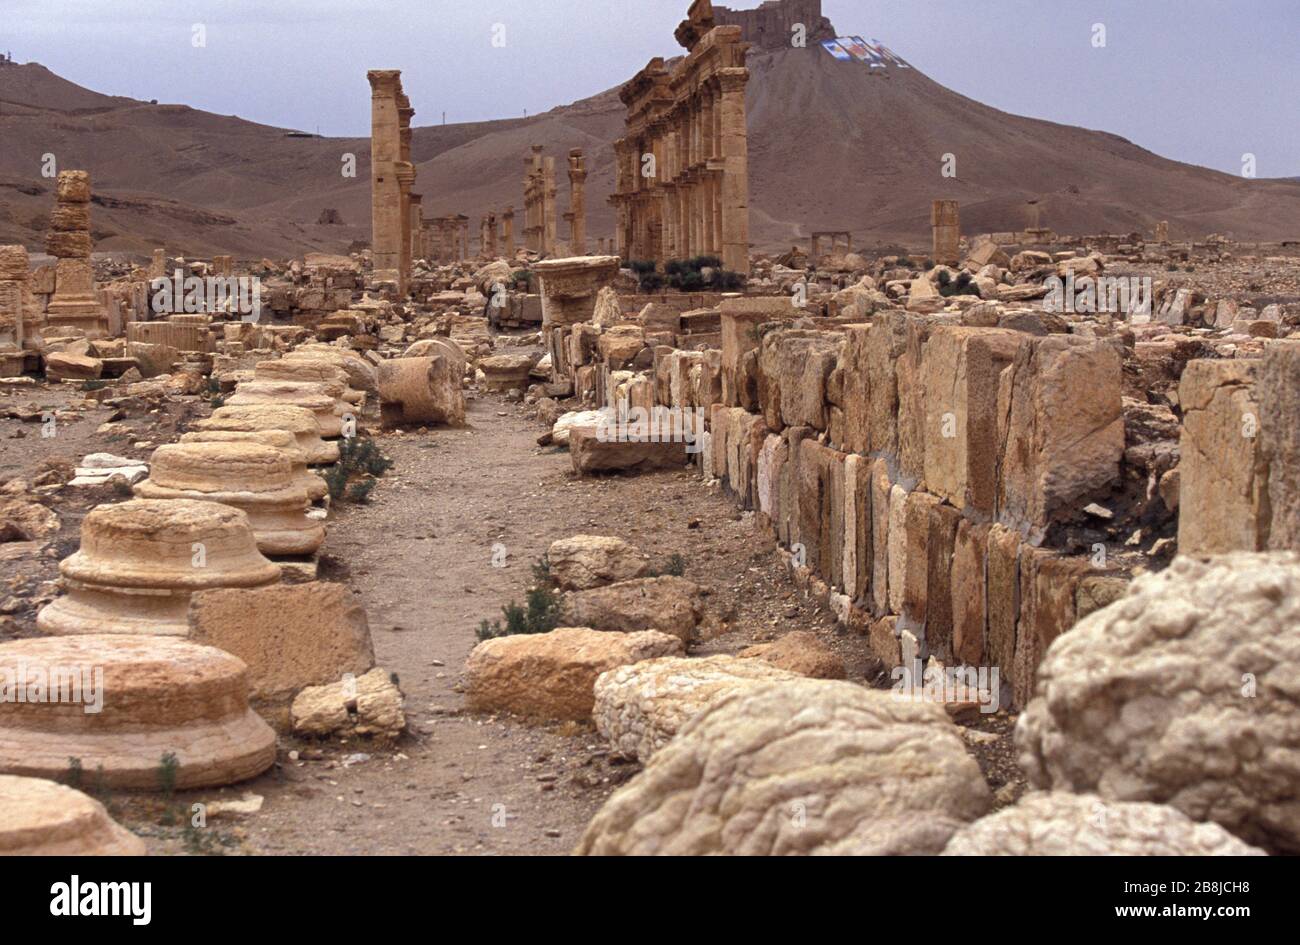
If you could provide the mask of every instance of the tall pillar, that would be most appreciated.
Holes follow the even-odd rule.
[[[514,221],[514,208],[511,206],[506,208],[503,214],[504,242],[504,253],[507,259],[513,260],[515,256]]]
[[[746,68],[731,67],[719,71],[720,94],[720,142],[723,171],[721,201],[722,229],[722,256],[724,269],[749,276],[748,172],[747,167],[747,136],[745,102],[745,88],[749,74]]]
[[[569,153],[570,211],[567,215],[570,226],[570,253],[575,256],[586,256],[585,182],[587,175],[584,155],[582,149],[572,149]]]
[[[91,187],[89,174],[83,170],[61,171],[57,178],[56,202],[46,239],[46,252],[56,258],[55,291],[47,307],[46,316],[51,328],[65,327],[82,329],[90,339],[101,337],[107,333],[107,322],[96,296],[91,256],[92,246],[89,211]]]
[[[931,220],[932,226],[932,257],[937,264],[954,265],[959,262],[960,255],[959,248],[960,233],[958,200],[933,200]]]
[[[403,194],[397,171],[401,156],[399,100],[401,94],[400,70],[372,70],[366,74],[372,90],[371,176],[372,190],[372,243],[373,277],[376,282],[400,283],[402,243],[401,229]]]
[[[423,225],[422,206],[422,195],[413,193],[410,197],[410,253],[412,261],[417,258],[422,258],[426,256],[422,244]]]
[[[549,254],[554,252],[555,248],[557,231],[556,220],[556,199],[557,193],[556,184],[555,159],[547,156],[544,160],[543,185],[543,252]]]
[[[29,257],[25,247],[20,244],[0,245],[0,377],[16,376],[22,373],[24,362],[23,348],[26,339],[25,330],[26,314],[24,310],[28,293]]]

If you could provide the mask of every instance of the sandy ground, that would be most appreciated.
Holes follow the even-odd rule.
[[[346,854],[557,854],[569,851],[602,801],[638,768],[610,758],[590,725],[529,723],[513,718],[466,714],[460,678],[480,620],[499,616],[503,603],[522,599],[534,564],[553,540],[582,532],[622,536],[663,563],[675,552],[685,559],[685,575],[711,590],[710,605],[729,622],[729,632],[695,647],[694,653],[731,652],[798,628],[815,631],[844,657],[851,679],[881,684],[879,669],[861,637],[837,629],[830,615],[803,597],[787,577],[774,544],[756,535],[750,516],[688,471],[593,479],[575,479],[567,452],[535,446],[540,427],[518,407],[493,396],[469,401],[468,429],[383,433],[376,438],[395,464],[366,505],[341,505],[332,515],[320,577],[345,582],[360,596],[369,616],[378,664],[396,675],[406,696],[409,733],[392,746],[360,740],[315,743],[282,737],[276,766],[259,779],[217,791],[189,792],[169,799],[102,794],[115,816],[146,838],[153,853]],[[63,425],[57,438],[41,439],[36,425],[0,419],[0,440],[5,446],[0,478],[31,473],[44,458],[104,449],[147,457],[149,449],[132,449],[130,443],[173,441],[177,416],[208,412],[192,403],[128,419],[112,434],[95,433],[109,413],[98,407]],[[103,490],[72,494],[65,488],[50,499],[64,520],[61,533],[36,560],[0,561],[0,577],[21,602],[55,576],[57,560],[75,549],[81,515],[96,502],[121,500]],[[1013,719],[998,715],[978,722],[988,733],[973,749],[995,789],[1014,778],[1008,736]],[[250,792],[264,799],[257,814],[213,818],[202,831],[185,829],[192,803],[239,799]],[[30,635],[35,608],[28,606],[7,617],[0,638]],[[0,401],[0,408],[33,399],[58,404],[80,396],[41,390]],[[28,434],[19,444],[10,439],[19,428]]]

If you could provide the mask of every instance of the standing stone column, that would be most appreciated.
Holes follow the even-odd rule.
[[[747,134],[745,104],[745,88],[750,73],[744,66],[719,70],[721,122],[720,143],[723,168],[721,203],[722,227],[722,256],[724,269],[749,276],[748,172],[747,167]]]
[[[410,197],[410,254],[412,261],[417,258],[424,258],[426,254],[423,249],[422,240],[423,217],[422,212],[422,195],[413,193]]]
[[[556,199],[557,193],[556,182],[555,159],[551,157],[545,157],[543,167],[543,253],[553,253],[555,249],[557,228],[556,223]]]
[[[587,175],[584,155],[582,149],[572,149],[569,153],[570,209],[567,217],[570,227],[570,253],[575,256],[586,256],[585,199],[585,182]]]
[[[400,70],[372,70],[366,74],[372,89],[371,177],[372,181],[372,245],[373,279],[377,282],[399,283],[402,246],[401,224],[403,198],[397,170],[401,157],[399,101],[400,91]]]
[[[504,249],[506,258],[513,260],[515,256],[514,221],[514,208],[511,206],[506,208],[503,214],[504,242]]]
[[[937,264],[954,265],[959,262],[960,255],[959,248],[960,233],[958,200],[933,200],[931,220],[932,226],[932,257]]]
[[[1168,221],[1161,221],[1156,224],[1155,231],[1155,241],[1162,244],[1168,242]]]
[[[23,352],[25,337],[24,311],[27,294],[29,263],[27,251],[23,245],[2,245],[0,249],[0,377],[12,377],[21,374],[25,363]]]
[[[107,330],[106,320],[96,296],[92,263],[89,207],[91,192],[90,178],[86,171],[60,171],[57,180],[57,199],[46,241],[46,253],[57,258],[54,293],[45,312],[51,328],[74,328],[83,330],[88,338],[104,337]]]

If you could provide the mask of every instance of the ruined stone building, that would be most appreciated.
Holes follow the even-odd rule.
[[[366,74],[372,90],[371,178],[372,186],[372,249],[374,273],[376,281],[395,283],[400,294],[406,293],[410,277],[412,254],[412,188],[415,178],[415,170],[410,157],[411,136],[410,121],[415,113],[402,89],[400,70],[371,70]]]
[[[836,37],[831,21],[822,15],[822,0],[766,0],[753,10],[734,10],[721,6],[713,6],[713,22],[719,26],[738,26],[741,30],[741,39],[757,48],[773,50],[791,47],[796,38],[801,38],[807,46]]]
[[[665,262],[702,255],[719,256],[725,269],[748,275],[748,188],[745,90],[749,75],[744,61],[749,44],[742,39],[742,26],[716,25],[710,0],[696,0],[674,35],[689,52],[670,72],[658,56],[622,88],[619,96],[627,108],[625,136],[615,142],[616,188],[609,201],[616,207],[618,251],[625,259]]]
[[[46,311],[46,317],[51,329],[66,328],[82,330],[88,338],[102,337],[108,333],[102,309],[96,295],[91,257],[92,245],[89,208],[91,197],[90,175],[84,171],[70,170],[59,172],[57,179],[56,204],[51,219],[46,241],[46,253],[57,258],[55,269],[55,289]]]
[[[553,157],[543,157],[541,145],[532,145],[530,157],[525,158],[524,192],[525,196],[525,245],[527,249],[545,255],[554,253],[556,238],[556,214],[555,203],[556,195],[555,162]]]

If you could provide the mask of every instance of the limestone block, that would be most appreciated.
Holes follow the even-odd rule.
[[[1040,663],[1050,644],[1075,624],[1075,606],[1078,584],[1090,571],[1089,559],[1066,557],[1046,549],[1022,546],[1019,556],[1020,615],[1017,622],[1015,651],[1010,674],[1015,705],[1024,707],[1033,694]]]
[[[245,442],[258,443],[279,450],[289,461],[292,468],[294,481],[302,486],[311,501],[315,502],[324,499],[328,491],[327,484],[322,477],[309,470],[307,455],[302,451],[293,433],[283,430],[239,431],[215,430],[197,430],[181,435],[179,443],[200,442]]]
[[[102,361],[96,358],[59,352],[46,355],[45,362],[46,374],[51,379],[82,380],[97,379],[102,375],[103,367]]]
[[[703,589],[695,583],[682,577],[666,575],[655,577],[640,577],[566,594],[561,605],[563,618],[568,624],[604,631],[632,632],[654,630],[673,635],[689,644],[705,614]]]
[[[1002,379],[998,416],[1006,420],[1000,424],[998,442],[1006,444],[1000,459],[999,519],[1039,537],[1051,523],[1075,516],[1090,494],[1106,489],[1116,480],[1124,443],[1121,358],[1117,347],[1106,341],[1095,341],[1073,336],[1053,335],[1024,341]]]
[[[309,382],[267,381],[252,381],[238,384],[234,394],[227,399],[226,406],[255,406],[259,405],[298,406],[311,410],[317,421],[321,437],[336,438],[342,434],[342,417],[352,411],[351,406],[329,392],[329,385]]]
[[[1219,360],[1198,359],[1187,364],[1179,384],[1179,401],[1184,413],[1179,446],[1179,552],[1186,554],[1211,554],[1235,550],[1260,551],[1268,533],[1267,483],[1258,477],[1261,415],[1255,392],[1258,362],[1247,360]]]
[[[1294,339],[1273,344],[1265,351],[1258,377],[1258,403],[1266,407],[1268,413],[1261,419],[1260,442],[1262,461],[1268,466],[1268,503],[1272,513],[1268,531],[1268,548],[1300,550],[1300,342]]]
[[[983,665],[987,627],[986,564],[991,526],[987,524],[974,524],[963,518],[958,524],[954,538],[951,579],[952,657],[954,662],[961,665]]]
[[[877,459],[870,467],[871,516],[870,531],[871,550],[870,559],[870,602],[873,613],[882,614],[889,610],[889,575],[890,503],[892,484],[889,477],[887,460]]]
[[[902,605],[900,612],[912,626],[919,628],[926,625],[929,586],[931,519],[935,509],[942,502],[938,498],[917,489],[906,496],[903,526],[905,549]]]
[[[190,638],[195,642],[211,645],[241,658],[249,667],[250,700],[254,708],[279,731],[288,731],[290,705],[295,695],[305,687],[331,684],[348,673],[358,678],[374,667],[373,647],[365,611],[345,586],[321,581],[294,585],[278,585],[256,589],[230,589],[203,591],[192,596],[188,617]]]
[[[45,634],[116,634],[185,636],[188,631],[186,613],[192,593],[220,587],[254,588],[279,581],[281,568],[261,556],[248,517],[240,510],[215,503],[180,499],[164,501],[136,500],[93,508],[82,520],[80,549],[59,563],[67,593],[43,607],[37,616],[37,625]]]
[[[935,328],[922,351],[922,386],[925,408],[924,478],[927,490],[943,498],[959,509],[967,509],[983,518],[991,518],[995,510],[997,479],[997,410],[1000,372],[1011,364],[1024,336],[1007,330],[943,326]]]
[[[528,354],[502,354],[482,358],[478,363],[479,370],[483,371],[484,377],[481,383],[483,389],[490,391],[507,391],[513,388],[523,389],[527,387],[529,375],[534,365],[534,359]]]
[[[907,582],[909,549],[907,519],[908,492],[898,485],[894,484],[890,488],[888,506],[887,554],[888,562],[888,610],[900,615],[904,609]]]
[[[56,672],[64,683],[59,701],[0,702],[0,773],[54,779],[66,777],[70,758],[79,759],[81,769],[112,790],[161,790],[162,757],[167,753],[176,756],[175,788],[185,790],[233,783],[259,775],[273,764],[275,756],[275,733],[247,706],[247,668],[238,658],[216,649],[169,636],[87,635],[19,640],[0,644],[0,674],[17,680],[22,665],[30,682],[35,674]],[[82,688],[74,699],[73,680]],[[102,700],[96,709],[92,692]]]
[[[672,656],[635,662],[604,673],[595,681],[593,718],[599,732],[609,742],[613,754],[645,762],[672,739],[686,723],[730,694],[774,682],[791,681],[801,678],[797,673],[763,660],[726,655],[695,658]]]
[[[984,814],[992,804],[988,788],[944,711],[937,705],[907,702],[845,682],[798,679],[764,685],[729,695],[682,727],[679,735],[651,758],[642,772],[614,794],[593,819],[575,852],[579,854],[752,855],[825,854],[933,854],[941,851],[958,828]],[[802,815],[792,820],[792,807]]]
[[[987,656],[990,663],[998,667],[1005,678],[1012,679],[1016,642],[1016,630],[1021,608],[1020,573],[1020,538],[1017,531],[995,522],[990,528],[987,543],[986,596],[987,606]]]
[[[930,508],[925,553],[927,558],[926,569],[925,637],[930,653],[951,660],[953,653],[954,617],[953,581],[954,571],[953,562],[956,534],[959,524],[964,521],[958,511],[947,504],[939,503]]]
[[[719,305],[722,342],[721,347],[721,399],[727,406],[753,408],[756,392],[752,387],[753,378],[745,379],[742,370],[742,361],[746,355],[758,348],[760,340],[759,326],[767,322],[789,321],[795,317],[795,310],[791,299],[782,297],[726,299]]]
[[[600,674],[618,666],[682,652],[680,639],[655,631],[616,633],[570,627],[539,634],[522,634],[490,639],[475,646],[466,663],[467,702],[472,711],[513,713],[532,717],[574,720],[590,719],[594,702],[594,685]]]
[[[391,359],[383,362],[378,367],[377,383],[383,424],[390,427],[407,424],[464,424],[465,410],[461,369],[450,359],[440,355],[432,357]]]
[[[569,446],[573,469],[579,474],[620,470],[642,471],[680,468],[688,462],[686,444],[682,442],[657,442],[646,440],[619,439],[626,434],[619,433],[612,425],[608,428],[596,427],[575,427],[570,431]]]
[[[346,371],[339,365],[329,360],[300,357],[296,358],[269,359],[258,362],[253,369],[255,380],[303,382],[328,384],[342,389],[342,398],[350,403],[357,404],[364,400],[363,392],[349,388],[350,379]]]
[[[1294,688],[1300,642],[1300,556],[1293,552],[1235,552],[1202,560],[1179,555],[1165,571],[1137,576],[1123,599],[1093,614],[1053,642],[1041,664],[1035,696],[1017,723],[1016,738],[1021,764],[1035,787],[1099,794],[1104,801],[1142,801],[1169,804],[1196,821],[1216,822],[1239,838],[1274,853],[1300,852],[1300,800],[1293,777],[1300,754],[1300,714]]]
[[[647,556],[637,548],[622,539],[606,536],[576,535],[551,543],[546,554],[550,574],[561,590],[583,590],[643,576],[649,568]]]
[[[145,846],[142,840],[112,820],[100,802],[73,788],[44,779],[0,775],[0,856],[141,856],[145,854]]]

